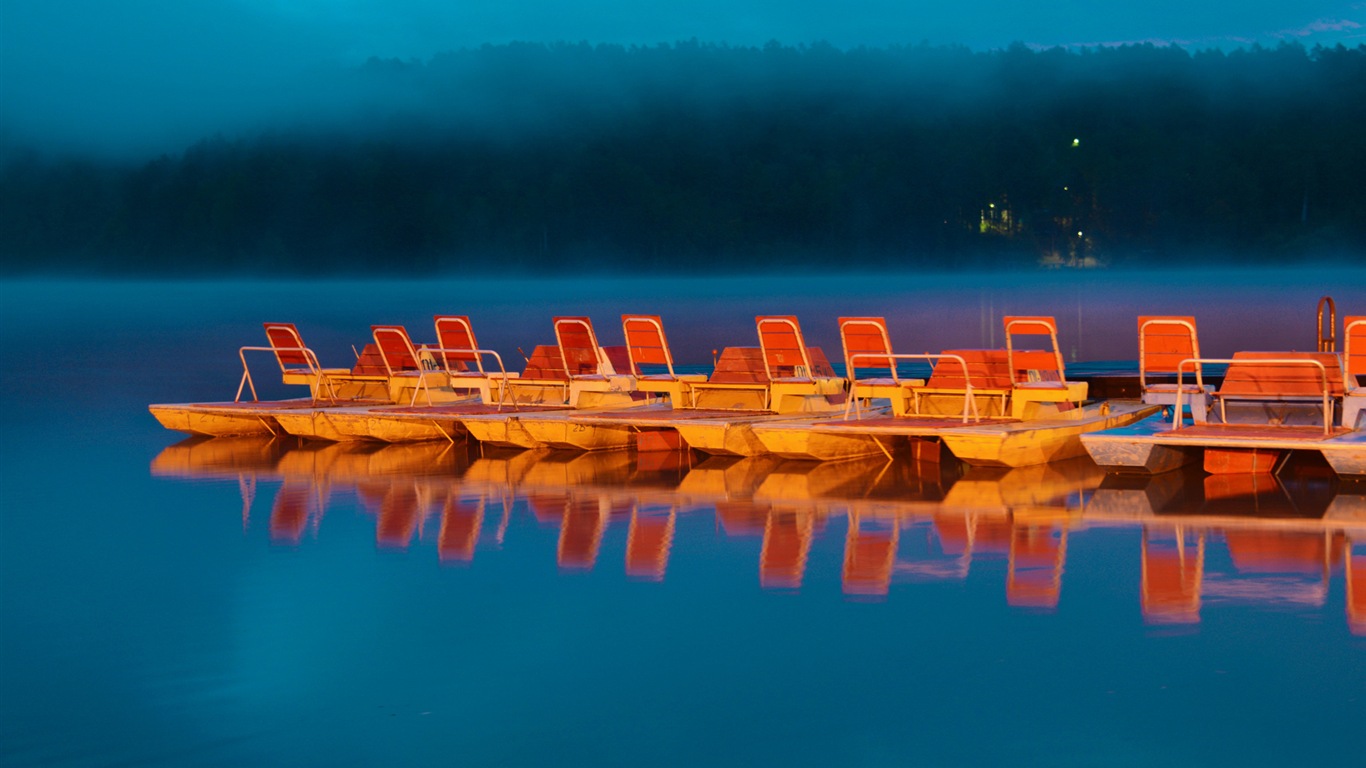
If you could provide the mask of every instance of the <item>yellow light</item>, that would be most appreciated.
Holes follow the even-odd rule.
[[[1080,142],[1079,138],[1074,138],[1072,141],[1072,146],[1074,147],[1078,147],[1080,143]]]

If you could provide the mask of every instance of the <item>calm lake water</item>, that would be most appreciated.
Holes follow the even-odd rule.
[[[753,344],[755,313],[798,314],[810,342],[838,351],[837,315],[884,315],[904,352],[998,344],[1002,314],[1055,314],[1069,361],[1133,361],[1137,314],[1195,314],[1207,356],[1247,349],[1313,349],[1315,301],[1331,293],[1341,315],[1366,313],[1366,270],[1152,274],[1096,273],[695,280],[198,283],[13,281],[0,283],[0,385],[7,403],[0,475],[0,765],[1000,765],[1349,765],[1360,761],[1366,709],[1366,606],[1361,585],[1366,568],[1366,490],[1309,467],[1289,482],[1176,474],[1145,482],[1110,479],[1085,461],[1005,473],[876,461],[833,465],[673,456],[489,454],[445,446],[329,446],[246,440],[185,440],[152,420],[147,403],[231,399],[240,375],[237,347],[264,343],[261,321],[295,321],[326,364],[345,363],[373,323],[403,323],[424,339],[434,313],[470,314],[482,343],[517,361],[516,348],[552,341],[552,314],[591,315],[605,343],[619,343],[621,312],[661,313],[679,359],[705,365],[716,347]]]

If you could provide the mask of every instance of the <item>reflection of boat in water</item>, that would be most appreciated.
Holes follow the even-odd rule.
[[[1143,613],[1154,624],[1198,621],[1202,604],[1257,600],[1316,607],[1326,605],[1331,578],[1344,573],[1352,631],[1366,632],[1366,492],[1327,473],[1304,473],[1291,483],[1266,475],[1208,476],[1180,471],[1149,477],[1109,475],[1085,459],[1007,470],[970,467],[952,462],[888,462],[870,458],[836,463],[816,463],[764,457],[710,457],[694,463],[687,453],[492,451],[475,457],[443,442],[394,445],[190,439],[167,449],[152,462],[153,473],[166,477],[239,479],[245,524],[249,524],[258,487],[278,484],[268,517],[271,540],[292,545],[317,534],[327,507],[350,504],[373,518],[376,546],[392,550],[434,545],[440,562],[471,564],[481,550],[498,549],[516,518],[538,523],[513,528],[521,536],[539,529],[554,531],[556,562],[565,572],[601,568],[606,552],[618,553],[628,578],[662,581],[681,550],[693,556],[700,527],[680,528],[684,515],[712,515],[724,540],[757,542],[757,577],[762,588],[796,590],[810,584],[812,564],[831,562],[817,553],[843,540],[838,576],[844,594],[860,599],[883,598],[898,584],[966,579],[978,563],[1003,567],[1005,599],[1012,606],[1051,610],[1060,603],[1068,555],[1087,529],[1122,527],[1140,532],[1134,551]]]
[[[1366,593],[1361,589],[1363,545],[1366,540],[1366,489],[1355,483],[1342,483],[1330,475],[1301,474],[1285,480],[1268,474],[1212,475],[1187,470],[1148,477],[1109,476],[1086,503],[1085,518],[1093,525],[1141,525],[1141,597],[1145,618],[1155,624],[1186,624],[1199,622],[1202,605],[1207,601],[1295,604],[1317,607],[1326,603],[1331,577],[1341,569],[1346,583],[1348,625],[1357,633],[1366,632]],[[1211,550],[1220,546],[1220,560],[1229,562],[1223,570],[1209,566]]]
[[[183,478],[234,477],[243,473],[271,479],[310,477],[333,480],[355,480],[380,475],[435,475],[461,471],[469,462],[468,454],[458,446],[431,442],[404,444],[301,442],[252,436],[224,438],[190,437],[166,448],[154,458],[151,467],[152,475]]]

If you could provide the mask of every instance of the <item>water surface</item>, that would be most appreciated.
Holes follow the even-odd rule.
[[[295,321],[326,363],[346,361],[374,322],[428,329],[432,313],[470,314],[482,342],[516,361],[516,348],[550,342],[552,314],[590,314],[610,344],[621,312],[661,313],[680,359],[705,365],[714,347],[752,344],[755,313],[798,314],[811,341],[836,351],[835,316],[887,315],[895,343],[910,352],[995,344],[1002,314],[1056,314],[1069,360],[1133,360],[1137,313],[1196,314],[1205,353],[1314,347],[1314,302],[1331,292],[1342,314],[1366,313],[1366,271],[1164,275],[1054,273],[988,277],[921,276],[585,282],[221,283],[6,282],[0,285],[5,402],[0,528],[0,761],[6,765],[505,764],[1082,765],[1346,764],[1360,754],[1360,724],[1366,720],[1366,634],[1347,579],[1366,570],[1361,489],[1307,469],[1296,482],[1218,481],[1186,474],[1138,484],[1107,478],[1086,463],[1010,473],[867,462],[841,467],[772,462],[482,454],[445,446],[335,447],[249,441],[184,441],[148,416],[146,403],[231,398],[240,374],[235,348],[263,342],[262,320]]]

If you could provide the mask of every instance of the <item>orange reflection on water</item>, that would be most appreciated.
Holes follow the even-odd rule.
[[[1366,635],[1366,545],[1349,541],[1347,546],[1346,571],[1347,613],[1350,630],[1355,634]]]
[[[571,498],[566,500],[561,522],[557,561],[560,568],[590,570],[595,564],[611,510],[594,498]]]
[[[831,519],[844,517],[839,587],[850,598],[886,598],[898,582],[966,579],[976,558],[1005,563],[1004,596],[1010,606],[1050,611],[1060,605],[1069,545],[1087,528],[1125,526],[1137,531],[1139,609],[1147,623],[1195,626],[1212,603],[1265,603],[1323,607],[1337,573],[1344,574],[1348,627],[1366,634],[1366,498],[1358,487],[1340,489],[1322,476],[1284,482],[1270,476],[1212,476],[1172,473],[1150,478],[1107,477],[1087,460],[1007,471],[966,469],[960,465],[874,460],[821,464],[760,457],[741,459],[702,458],[679,452],[575,454],[512,452],[478,455],[451,444],[289,446],[275,441],[194,438],[168,448],[152,462],[154,475],[236,478],[246,529],[258,489],[279,482],[268,516],[272,542],[297,546],[310,529],[316,537],[328,500],[349,492],[374,519],[376,547],[409,551],[424,535],[427,514],[440,515],[433,546],[441,563],[472,563],[481,547],[501,546],[513,514],[529,515],[557,534],[556,564],[565,572],[597,568],[613,519],[625,524],[624,573],[630,579],[663,582],[675,551],[681,514],[714,514],[722,536],[758,539],[757,572],[763,589],[800,590],[809,581],[808,564]]]
[[[796,589],[801,585],[813,536],[813,523],[811,514],[790,511],[770,510],[765,521],[759,569],[761,586],[765,588]]]
[[[270,518],[270,535],[273,542],[294,544],[299,543],[312,515],[311,506],[315,498],[314,486],[296,481],[287,481],[281,487],[275,498]]]
[[[1059,601],[1062,585],[1062,575],[1066,557],[1067,531],[1065,527],[1048,525],[1017,525],[1011,533],[1007,581],[1007,602],[1013,606],[1055,609]]]
[[[485,503],[482,499],[470,500],[452,496],[447,501],[442,514],[442,521],[438,536],[437,550],[441,561],[467,563],[473,560],[483,522]]]
[[[1284,479],[1271,475],[1210,475],[1176,472],[1148,479],[1108,478],[1088,503],[1087,516],[1094,520],[1134,521],[1143,523],[1141,603],[1145,620],[1152,624],[1197,624],[1203,607],[1212,604],[1296,605],[1317,608],[1326,604],[1334,575],[1343,570],[1347,588],[1347,617],[1353,632],[1352,572],[1346,531],[1366,529],[1366,499],[1359,486],[1342,486],[1312,468]],[[1211,567],[1210,554],[1221,549],[1229,566]]]
[[[666,572],[675,529],[677,512],[674,506],[661,507],[636,503],[631,512],[626,551],[626,572],[628,576],[650,581],[663,581]]]
[[[399,482],[391,484],[380,492],[380,500],[376,526],[376,544],[382,547],[404,549],[410,545],[419,522],[419,500],[415,489],[408,483]],[[366,483],[367,488],[373,487]]]
[[[898,522],[864,518],[854,511],[849,517],[842,575],[842,586],[845,594],[864,596],[885,596],[889,592],[900,536],[900,526]]]
[[[1144,526],[1141,547],[1141,606],[1145,619],[1153,623],[1191,624],[1199,622],[1205,550],[1205,535],[1203,531],[1191,532],[1179,525],[1170,531],[1154,530]]]

